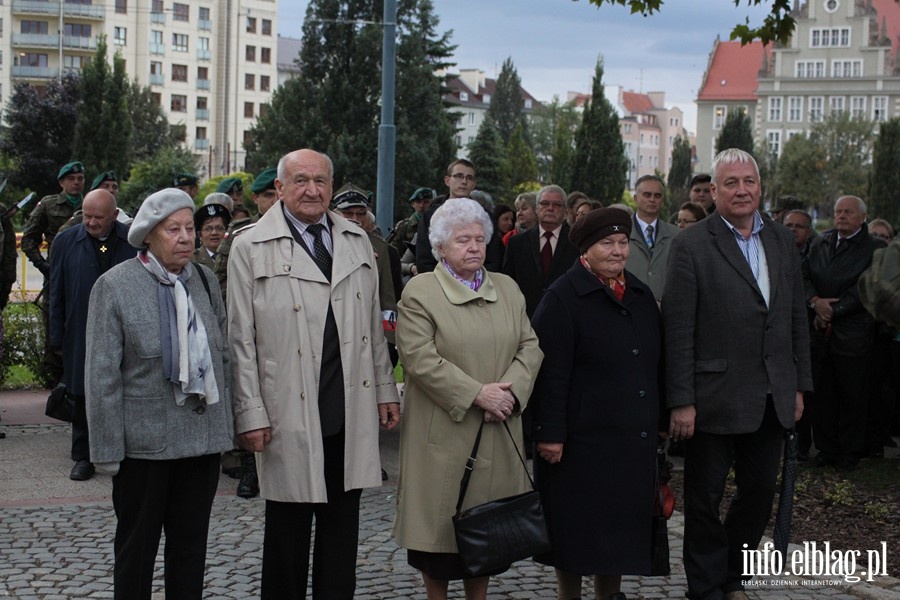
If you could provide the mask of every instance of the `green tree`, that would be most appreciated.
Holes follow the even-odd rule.
[[[538,178],[537,162],[533,152],[525,141],[523,127],[521,122],[514,131],[507,148],[509,180],[512,192],[531,187]],[[506,200],[511,201],[511,197]]]
[[[521,91],[521,80],[509,56],[504,62],[496,82],[496,86],[491,98],[487,113],[494,119],[504,145],[509,145],[516,128],[521,126],[523,131],[523,137],[527,142],[528,136],[527,126],[523,112],[523,101]]]
[[[674,142],[671,156],[672,161],[667,180],[669,206],[676,208],[688,199],[690,182],[692,177],[692,150],[689,140],[678,135]]]
[[[35,191],[40,196],[60,192],[56,176],[61,165],[73,160],[73,147],[78,99],[79,76],[68,72],[59,80],[51,80],[40,94],[35,87],[25,83],[16,84],[4,110],[4,125],[0,134],[0,151],[7,159],[12,169],[8,174],[10,186]]]
[[[767,191],[772,200],[782,195],[793,195],[809,205],[813,205],[824,199],[817,194],[821,191],[821,184],[826,166],[827,160],[824,149],[811,136],[804,134],[796,134],[784,144],[781,155],[778,159],[771,185]]]
[[[744,110],[731,110],[727,115],[721,131],[716,141],[716,151],[717,153],[730,148],[737,148],[754,155],[755,148],[751,123],[750,118]]]
[[[604,64],[601,56],[597,61],[590,100],[585,104],[580,125],[576,134],[576,148],[573,162],[572,189],[580,191],[606,204],[620,201],[625,185],[627,162],[619,129],[619,120],[613,105],[605,98],[603,82]]]
[[[575,147],[574,138],[579,122],[580,116],[571,102],[562,103],[556,95],[550,103],[540,105],[535,109],[529,128],[533,149],[537,160],[539,180],[543,182],[555,183],[568,190]]]
[[[117,51],[111,68],[107,58],[106,36],[100,35],[94,58],[81,69],[80,93],[75,130],[75,144],[74,155],[82,162],[89,177],[101,171],[113,169],[122,176],[126,174],[131,130],[131,121],[128,108],[129,84],[125,70],[125,60]]]
[[[473,141],[469,144],[468,151],[469,160],[473,162],[477,169],[477,187],[492,194],[495,199],[506,199],[510,193],[509,178],[509,168],[506,149],[503,144],[496,124],[490,114],[486,114]]]
[[[120,194],[119,206],[132,215],[147,196],[157,190],[171,186],[174,175],[180,172],[196,172],[198,166],[192,153],[182,146],[171,145],[162,148],[151,158],[133,165],[130,178],[122,188]]]
[[[775,41],[785,44],[789,43],[796,24],[795,19],[791,16],[792,4],[790,0],[747,0],[748,5],[758,5],[772,1],[771,11],[765,18],[763,24],[757,27],[751,27],[748,23],[735,25],[730,36],[732,40],[740,39],[744,45],[758,38],[765,43]],[[664,0],[588,0],[599,7],[605,4],[626,6],[630,8],[632,13],[639,13],[646,17],[660,10]],[[740,0],[732,0],[736,6],[740,4]]]
[[[897,198],[897,194],[900,189],[900,118],[896,118],[881,124],[879,134],[874,144],[872,164],[872,175],[868,198],[869,202],[868,212],[870,217],[881,217],[894,225],[895,229],[900,229],[900,202]]]
[[[127,103],[129,107],[131,126],[131,136],[128,154],[128,165],[148,160],[164,148],[168,148],[178,143],[165,114],[154,97],[151,89],[147,86],[142,86],[135,80],[129,86]]]

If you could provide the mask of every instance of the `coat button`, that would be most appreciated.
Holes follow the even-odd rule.
[[[481,307],[485,306],[485,302],[483,299],[479,299],[477,302],[477,304],[480,308]]]
[[[206,407],[203,405],[197,405],[193,410],[194,413],[198,415],[202,415],[205,413]]]
[[[621,309],[620,313],[624,316],[627,316],[628,312],[626,309]]]
[[[367,388],[371,386],[371,384],[370,380],[364,380],[363,382],[363,386]]]
[[[368,343],[368,338],[367,336],[363,336],[362,338],[362,342],[365,344]]]
[[[359,292],[357,292],[356,297],[359,299],[361,299],[361,293]]]
[[[300,395],[301,400],[305,400],[305,392],[301,392]]]
[[[296,303],[293,307],[293,309],[295,312],[299,312],[301,309],[301,305],[297,304]]]
[[[633,355],[637,356],[639,354],[639,350],[637,349],[633,349],[632,351]]]
[[[646,394],[645,391],[641,390],[640,392],[639,390],[639,397],[644,398]]]
[[[642,439],[646,439],[648,437],[648,433],[646,432],[641,432],[640,436]]]
[[[284,272],[288,272],[291,270],[291,266],[288,264],[284,264],[283,266],[283,270]]]

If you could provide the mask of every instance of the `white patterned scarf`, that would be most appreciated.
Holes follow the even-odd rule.
[[[174,384],[176,401],[180,407],[188,396],[197,395],[209,405],[219,402],[219,393],[212,363],[210,348],[205,326],[197,316],[194,304],[184,283],[193,275],[193,267],[189,262],[178,275],[168,272],[148,248],[138,254],[138,260],[159,282],[158,292],[163,366],[165,377]]]

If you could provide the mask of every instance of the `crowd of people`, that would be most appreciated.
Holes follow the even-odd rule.
[[[787,200],[765,215],[758,165],[750,154],[730,148],[716,156],[711,173],[691,180],[689,200],[666,215],[666,184],[656,175],[636,180],[633,206],[547,185],[502,204],[477,189],[476,165],[462,158],[448,165],[445,194],[423,186],[409,196],[411,212],[384,239],[375,226],[371,193],[350,183],[333,192],[334,166],[326,154],[303,148],[286,154],[250,186],[257,214],[246,211],[242,180],[228,177],[197,207],[198,179],[188,172],[146,198],[132,221],[117,209],[118,179],[113,171],[99,174],[83,198],[84,167],[75,161],[59,169],[60,194],[42,198],[28,220],[21,248],[46,277],[48,359],[73,402],[71,479],[85,480],[97,473],[113,476],[115,599],[150,599],[156,551],[165,531],[164,571],[167,598],[201,599],[209,523],[220,467],[239,473],[238,496],[266,499],[261,594],[265,600],[306,598],[310,564],[313,597],[343,599],[354,596],[361,490],[382,484],[377,432],[402,422],[394,367],[403,366],[403,408],[394,538],[421,576],[429,600],[447,598],[449,581],[462,580],[467,600],[486,599],[492,573],[471,575],[460,560],[452,523],[460,478],[471,468],[464,509],[531,488],[519,457],[530,456],[552,548],[534,559],[555,569],[559,600],[581,598],[582,577],[592,577],[596,600],[622,600],[621,577],[651,573],[651,528],[660,452],[684,455],[685,568],[689,599],[745,599],[742,548],[756,548],[770,518],[785,431],[798,428],[801,458],[822,467],[852,470],[862,458],[881,456],[897,424],[900,334],[866,310],[856,284],[895,232],[883,219],[869,220],[863,199],[843,195],[834,203],[834,228],[817,234],[810,214]],[[737,489],[723,520],[719,517],[725,482],[733,468]],[[476,435],[481,448],[474,465],[466,463]]]

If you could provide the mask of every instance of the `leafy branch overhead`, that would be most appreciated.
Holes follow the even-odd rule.
[[[743,0],[749,6],[754,6],[771,3],[771,9],[761,25],[756,27],[751,27],[748,17],[743,24],[736,24],[732,31],[729,39],[740,40],[744,45],[757,39],[766,44],[774,41],[786,44],[790,39],[795,27],[795,19],[790,15],[791,7],[791,0]],[[639,13],[646,17],[660,11],[664,0],[589,0],[589,2],[598,6],[609,5],[620,5],[630,8],[633,15]],[[742,0],[732,0],[736,6],[741,6]]]

